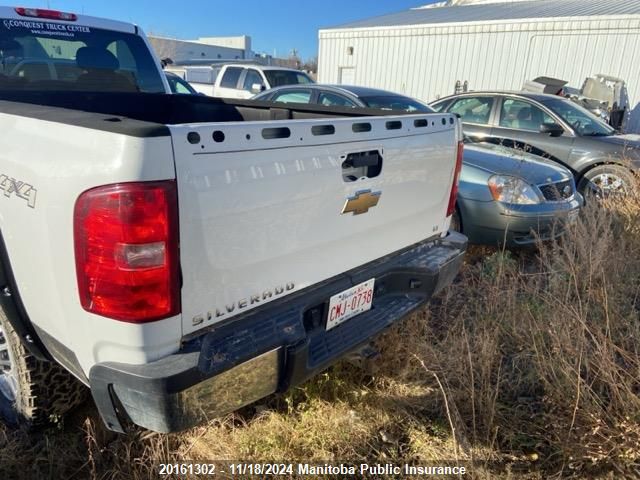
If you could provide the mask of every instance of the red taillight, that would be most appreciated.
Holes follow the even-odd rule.
[[[176,186],[174,181],[127,183],[102,186],[82,193],[76,203],[74,213],[74,231],[76,267],[80,300],[84,309],[93,313],[125,322],[142,323],[173,316],[180,312],[178,252],[178,219]]]
[[[16,7],[15,9],[16,13],[22,16],[67,21],[77,21],[77,15],[73,13],[70,13],[52,10],[32,8]]]
[[[455,207],[458,191],[459,178],[462,165],[464,144],[462,141],[458,142],[456,162],[452,186],[450,194],[446,217],[449,217],[455,213]]]

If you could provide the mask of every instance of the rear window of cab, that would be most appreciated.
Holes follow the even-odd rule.
[[[30,19],[0,19],[0,90],[10,90],[107,91],[160,93],[165,91],[156,63],[143,39],[136,34],[94,28],[70,22],[60,23],[34,18]]]

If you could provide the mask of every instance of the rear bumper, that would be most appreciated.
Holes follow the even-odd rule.
[[[90,371],[89,379],[93,397],[108,428],[123,432],[126,419],[145,428],[161,432],[179,431],[232,411],[277,391],[283,391],[304,381],[362,345],[396,321],[420,306],[453,280],[460,268],[467,243],[466,237],[452,231],[446,238],[421,243],[299,292],[232,319],[226,324],[186,341],[179,352],[149,364],[133,365],[112,362],[97,364]],[[371,278],[376,278],[372,309],[353,318],[329,331],[325,330],[328,300],[332,295]]]

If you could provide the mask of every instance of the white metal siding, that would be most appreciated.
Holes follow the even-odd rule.
[[[325,30],[319,32],[320,49],[318,78],[320,83],[338,83],[340,67],[354,67],[355,84],[397,91],[425,101],[430,101],[453,93],[456,81],[469,81],[469,89],[520,89],[524,81],[543,75],[566,79],[572,87],[580,87],[585,77],[600,73],[620,77],[627,82],[629,97],[633,112],[628,127],[628,131],[640,131],[640,17],[636,16],[620,17],[590,17],[572,18],[483,22],[457,24]],[[348,47],[353,47],[353,55],[348,55]]]

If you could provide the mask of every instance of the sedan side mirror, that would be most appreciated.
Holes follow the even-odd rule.
[[[544,133],[548,134],[552,137],[557,137],[561,136],[564,132],[563,127],[556,123],[543,123],[540,127],[540,133]]]

